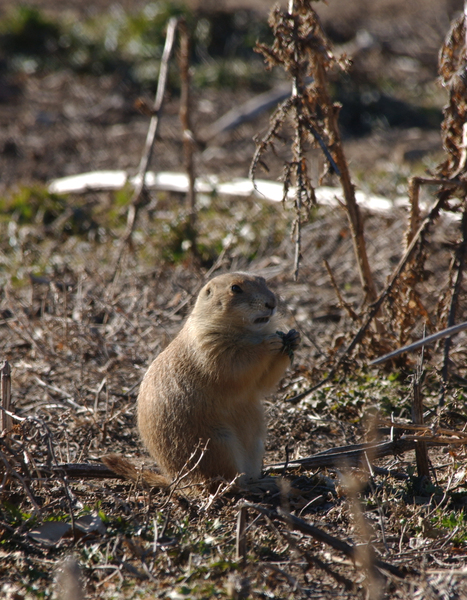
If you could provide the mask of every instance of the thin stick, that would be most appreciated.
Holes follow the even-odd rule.
[[[245,503],[242,505],[249,509],[252,509],[268,517],[272,520],[279,521],[285,524],[291,529],[312,537],[318,541],[325,544],[342,553],[353,561],[359,563],[359,556],[358,547],[352,545],[331,535],[320,529],[293,515],[279,507],[277,512],[257,504]],[[388,572],[400,578],[406,576],[400,569],[388,563],[375,559],[373,565]]]
[[[350,304],[345,301],[341,294],[328,261],[325,258],[323,262],[328,273],[330,280],[338,299],[340,305],[348,314],[354,321],[358,321],[359,317],[358,316],[350,305]]]
[[[409,226],[406,233],[406,246],[408,246],[416,233],[420,223],[420,212],[419,199],[420,187],[422,184],[427,185],[439,185],[451,187],[459,187],[463,185],[460,180],[448,180],[437,178],[414,177],[409,180],[408,193],[410,204],[410,217]]]
[[[68,478],[85,479],[126,479],[123,475],[118,474],[107,467],[106,465],[97,463],[96,464],[86,463],[63,463],[56,466],[48,467],[40,465],[38,467],[39,472],[44,476],[57,475],[61,473],[65,474]]]
[[[281,463],[265,466],[265,471],[270,472],[278,472],[282,473],[286,467],[289,471],[305,469],[340,467],[344,465],[351,467],[355,467],[361,465],[365,457],[365,453],[370,453],[374,460],[385,456],[400,454],[415,449],[415,440],[412,439],[409,441],[403,438],[397,440],[382,442],[376,444],[372,443],[368,443],[356,444],[339,448],[333,448],[332,450],[292,461],[287,464]]]
[[[176,17],[171,17],[168,23],[166,39],[160,66],[158,85],[152,112],[153,112],[149,126],[143,153],[140,161],[135,188],[132,198],[127,217],[127,224],[119,252],[114,269],[112,280],[115,279],[124,251],[131,237],[134,227],[138,210],[142,199],[145,183],[145,177],[152,154],[161,116],[168,72],[168,66],[173,47],[178,20]]]
[[[445,191],[439,195],[438,199],[428,215],[424,220],[399,263],[386,287],[381,293],[376,301],[372,304],[367,318],[351,342],[345,350],[334,367],[331,370],[328,376],[315,385],[287,401],[295,404],[326,383],[332,380],[338,370],[363,337],[370,324],[378,313],[384,301],[388,297],[394,286],[414,252],[419,239],[426,233],[433,220],[437,218],[444,203],[447,198],[448,192]]]
[[[462,240],[456,252],[457,274],[451,298],[448,319],[448,327],[454,326],[455,321],[459,295],[461,290],[467,249],[467,211],[464,207],[461,224],[462,236]],[[444,354],[442,374],[443,391],[440,400],[440,406],[444,406],[444,401],[449,372],[449,354],[451,343],[451,338],[447,336],[444,346]]]
[[[413,378],[413,392],[412,415],[413,424],[423,425],[424,421],[424,417],[423,400],[421,391],[423,379],[423,359],[424,355],[422,350],[419,364],[417,366],[415,374]],[[425,441],[418,441],[415,450],[416,454],[417,474],[420,479],[426,479],[428,482],[430,478],[429,467],[429,463],[427,445]]]
[[[180,68],[181,86],[180,109],[179,114],[183,132],[184,163],[188,178],[187,206],[192,232],[194,234],[196,217],[196,204],[195,181],[193,156],[194,144],[194,139],[190,115],[190,34],[185,20],[181,19],[179,23],[180,39],[180,56],[179,60]],[[194,246],[192,250],[197,250]]]
[[[298,277],[301,255],[301,245],[302,207],[303,203],[302,198],[304,192],[303,171],[304,160],[303,151],[302,129],[300,120],[301,106],[301,99],[303,96],[303,75],[298,67],[294,72],[292,83],[292,97],[294,100],[295,124],[295,144],[294,156],[297,166],[297,173],[296,171],[297,183],[295,197],[295,210],[296,216],[294,224],[295,249],[294,264],[294,280],[296,281]],[[294,30],[297,26],[295,11],[294,0],[289,0],[288,11],[290,16],[294,22]],[[299,63],[297,44],[294,44],[294,61],[297,66]]]
[[[268,518],[268,520],[276,534],[284,538],[290,546],[297,554],[301,554],[308,564],[309,568],[316,566],[335,579],[336,581],[344,586],[347,591],[356,590],[353,582],[337,572],[331,569],[325,562],[301,548],[294,538],[288,532],[279,530],[274,524],[272,520]]]
[[[326,157],[333,169],[336,175],[340,178],[341,174],[339,168],[336,163],[329,149],[322,138],[318,132],[311,123],[305,121],[305,126],[313,136],[318,143],[322,151]]]
[[[5,468],[5,474],[6,476],[10,475],[16,478],[21,484],[23,488],[30,500],[35,512],[39,515],[43,514],[42,513],[41,509],[37,503],[32,492],[24,479],[11,465],[4,454],[0,451],[0,460],[2,461]],[[4,483],[7,479],[7,476],[6,479],[4,477]]]
[[[238,513],[237,519],[236,542],[236,560],[238,561],[242,560],[242,564],[246,564],[246,555],[247,551],[246,544],[246,527],[248,523],[248,516],[246,508],[243,506],[241,506]]]
[[[137,178],[137,185],[133,196],[132,203],[137,202],[144,188],[144,180],[152,154],[155,140],[159,125],[163,104],[168,73],[168,66],[173,47],[178,20],[176,17],[171,17],[168,23],[166,38],[160,68],[158,84],[153,109],[153,115],[151,119],[147,135],[143,154],[139,166]]]
[[[343,189],[349,224],[352,235],[353,244],[365,301],[370,303],[375,301],[377,297],[377,292],[370,266],[365,243],[363,222],[358,204],[355,197],[355,189],[351,179],[346,158],[344,152],[337,122],[338,114],[329,93],[325,67],[319,61],[315,70],[316,84],[321,89],[321,97],[325,104],[324,108],[326,128],[334,142],[331,147],[338,170],[341,184]]]
[[[378,426],[388,426],[397,429],[411,431],[420,431],[428,433],[433,433],[433,428],[427,424],[419,425],[401,422],[379,417],[378,422]],[[450,436],[455,436],[462,439],[467,439],[467,434],[466,432],[443,428],[436,427],[436,433],[441,435]]]
[[[170,491],[167,499],[162,508],[163,508],[169,504],[176,490],[180,490],[185,489],[179,485],[183,480],[188,478],[198,466],[205,455],[209,443],[209,439],[202,448],[201,445],[201,439],[200,441],[192,453],[189,458],[176,477],[170,484]],[[199,456],[194,464],[189,468],[190,463],[193,461],[199,451]],[[188,489],[193,486],[187,485]]]
[[[448,445],[456,446],[467,445],[467,440],[460,438],[447,437],[443,437],[436,435],[408,435],[404,436],[404,441],[410,442],[411,440],[417,442],[423,442],[435,446],[444,446]]]
[[[405,352],[411,352],[441,339],[453,336],[467,328],[467,322],[463,322],[426,337],[420,339],[410,344],[396,350],[374,360],[369,363],[370,366],[377,365],[396,357]]]
[[[11,407],[11,369],[8,361],[6,359],[0,369],[1,383],[1,405],[3,410],[1,412],[1,428],[2,432],[7,432],[11,430],[12,426],[12,419],[10,415]]]
[[[420,217],[419,196],[421,180],[417,177],[410,178],[408,189],[408,193],[410,204],[410,215],[409,226],[406,233],[406,247],[408,247],[414,236],[420,224]]]

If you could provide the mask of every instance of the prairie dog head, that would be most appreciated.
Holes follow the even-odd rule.
[[[203,287],[200,292],[192,313],[192,318],[201,323],[208,329],[219,329],[226,330],[245,329],[254,332],[271,329],[275,330],[273,318],[276,312],[277,302],[276,296],[267,286],[265,278],[240,272],[221,275],[214,278]]]

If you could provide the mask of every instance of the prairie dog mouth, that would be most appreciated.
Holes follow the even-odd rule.
[[[256,324],[261,325],[269,323],[269,322],[271,318],[274,314],[275,312],[275,308],[264,312],[258,316],[253,320],[253,323]]]
[[[265,324],[269,322],[270,320],[270,316],[266,316],[264,317],[259,317],[254,320],[254,323],[257,324]]]

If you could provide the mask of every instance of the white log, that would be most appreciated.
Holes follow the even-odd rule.
[[[260,179],[255,181],[256,189],[249,178],[234,178],[229,181],[220,181],[216,175],[209,175],[197,178],[195,187],[198,193],[243,197],[255,197],[276,203],[282,201],[283,193],[283,185],[279,182]],[[53,180],[48,187],[50,193],[64,194],[69,193],[81,194],[91,191],[110,191],[122,189],[128,182],[133,188],[138,184],[137,177],[128,178],[126,171],[95,171]],[[186,194],[188,190],[188,178],[185,173],[177,172],[161,172],[157,173],[150,171],[146,173],[145,186],[149,189]],[[356,196],[357,201],[361,207],[376,213],[387,213],[397,207],[408,207],[408,200],[404,196],[393,201],[384,197],[357,191]],[[340,188],[328,187],[316,187],[316,197],[319,204],[329,206],[337,206],[342,195]],[[289,196],[293,198],[294,190],[292,187],[289,191]]]

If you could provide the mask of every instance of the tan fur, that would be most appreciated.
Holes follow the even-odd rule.
[[[137,482],[144,483],[152,487],[166,488],[170,485],[170,481],[166,477],[146,468],[138,468],[133,462],[118,454],[109,454],[101,457],[101,460],[110,470],[124,478]]]
[[[205,480],[220,476],[230,479],[243,472],[245,480],[260,477],[263,457],[266,428],[261,398],[275,387],[290,363],[289,352],[298,345],[299,335],[293,330],[287,334],[288,342],[276,333],[277,325],[275,314],[277,300],[263,278],[243,273],[232,273],[216,277],[201,289],[193,310],[179,334],[165,350],[151,364],[142,382],[138,399],[138,426],[142,440],[164,474],[171,479],[186,465],[200,441],[203,446],[207,443],[207,449],[191,479]]]

